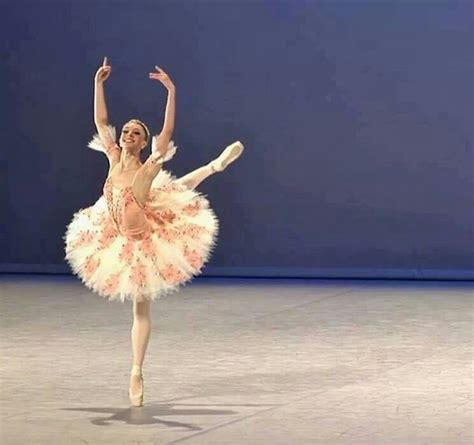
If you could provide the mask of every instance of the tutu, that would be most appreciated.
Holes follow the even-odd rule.
[[[205,196],[179,183],[171,173],[162,169],[154,179],[145,205],[141,206],[133,195],[131,187],[117,188],[108,177],[105,182],[102,196],[91,206],[75,213],[65,235],[66,260],[85,285],[100,295],[111,300],[155,300],[163,295],[174,291],[200,273],[208,259],[215,244],[218,231],[218,221]],[[96,137],[89,145],[93,149],[105,151]],[[177,150],[171,141],[165,160],[170,159]]]

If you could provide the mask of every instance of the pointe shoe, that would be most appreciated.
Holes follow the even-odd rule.
[[[236,141],[227,147],[215,160],[211,161],[210,166],[211,164],[211,169],[215,172],[222,172],[228,165],[236,160],[240,156],[244,149],[243,145],[240,141]]]
[[[138,407],[143,405],[144,387],[143,382],[144,384],[143,377],[141,370],[141,366],[137,365],[133,365],[131,373],[132,376],[139,376],[141,381],[141,392],[137,394],[133,394],[131,390],[131,388],[129,388],[129,396],[132,406],[136,406]]]

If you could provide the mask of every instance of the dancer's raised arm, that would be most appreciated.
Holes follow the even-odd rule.
[[[110,75],[111,71],[111,67],[107,62],[107,57],[105,57],[102,65],[97,71],[94,80],[94,120],[96,128],[103,145],[104,145],[106,154],[110,162],[117,162],[119,159],[119,152],[114,139],[108,127],[108,116],[104,91],[104,83]]]
[[[167,74],[162,69],[157,66],[155,66],[156,71],[149,74],[150,79],[159,80],[165,87],[168,91],[167,101],[164,120],[163,127],[159,135],[153,138],[151,149],[152,153],[145,162],[145,171],[151,181],[157,174],[158,174],[161,168],[163,160],[168,148],[174,129],[175,120],[176,94],[175,86]]]
[[[168,94],[163,127],[155,142],[152,147],[152,153],[158,151],[161,155],[165,154],[168,148],[169,141],[170,141],[174,130],[175,122],[176,96],[176,88],[166,72],[159,67],[155,65],[156,72],[150,73],[149,75],[150,79],[158,80],[164,85],[168,92]]]

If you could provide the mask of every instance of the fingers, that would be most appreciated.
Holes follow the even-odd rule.
[[[103,65],[101,66],[100,66],[96,74],[96,78],[99,79],[104,80],[108,78],[111,72],[111,68],[112,67]]]
[[[156,65],[155,64],[155,68],[157,71],[158,72],[154,74],[158,74],[164,76],[168,76],[168,74],[160,67]]]
[[[165,74],[161,73],[149,73],[149,77],[153,79],[159,79],[157,80],[164,79],[167,77]]]
[[[156,65],[155,66],[156,72],[153,72],[149,73],[149,77],[154,79],[158,79],[159,80],[164,79],[168,77],[168,75],[163,69]]]
[[[166,88],[170,88],[174,87],[173,83],[169,77],[169,75],[161,68],[157,65],[155,65],[156,72],[150,72],[149,74],[149,78],[153,80],[157,80],[161,82]]]
[[[106,80],[110,75],[112,67],[108,65],[108,61],[107,57],[104,57],[102,64],[98,69],[95,76],[95,81],[98,82],[102,82]]]

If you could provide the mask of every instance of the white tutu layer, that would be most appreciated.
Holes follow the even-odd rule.
[[[176,178],[165,170],[161,170],[153,182],[147,203],[143,210],[151,228],[141,239],[130,239],[119,233],[110,215],[105,197],[101,196],[92,206],[78,211],[67,228],[65,237],[66,249],[66,258],[74,273],[78,275],[85,285],[102,296],[111,300],[154,300],[165,294],[171,293],[200,273],[204,265],[208,260],[215,245],[218,232],[218,221],[206,198],[198,192],[176,182]]]

